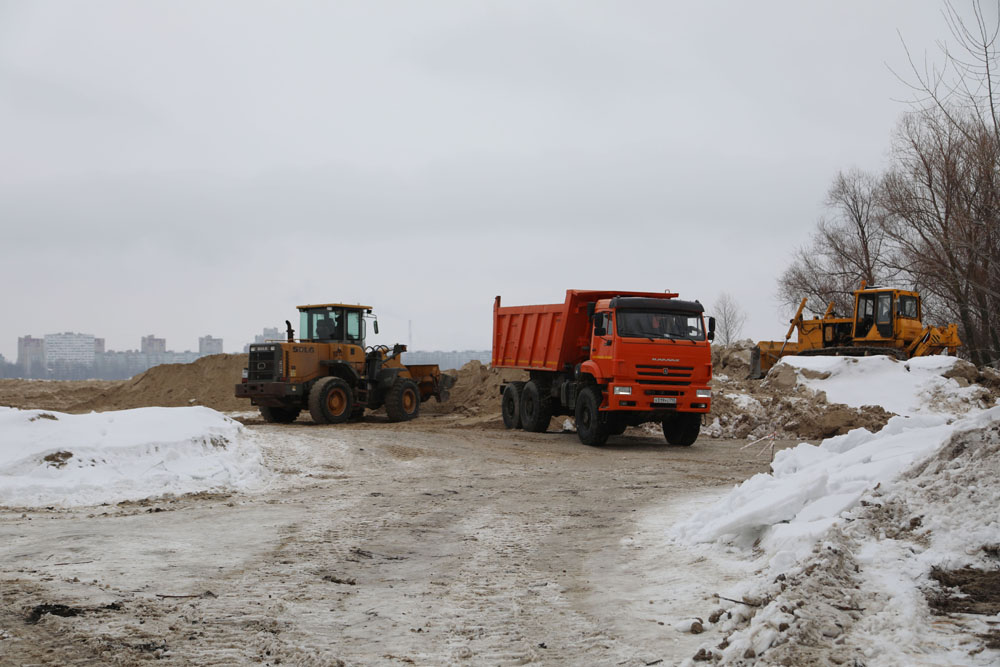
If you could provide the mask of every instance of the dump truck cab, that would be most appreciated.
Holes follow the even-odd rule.
[[[701,303],[671,299],[620,296],[595,302],[591,358],[581,365],[581,374],[592,376],[597,384],[610,386],[600,410],[622,410],[631,412],[656,411],[667,406],[687,412],[708,412],[711,404],[710,382],[712,375],[708,333],[705,328]]]

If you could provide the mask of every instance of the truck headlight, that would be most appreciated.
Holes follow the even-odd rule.
[[[710,398],[712,395],[712,389],[696,389],[696,397],[701,398]]]
[[[242,371],[242,377],[243,379],[247,379],[249,374],[248,373],[248,369],[246,368],[245,367]]]
[[[615,386],[613,389],[613,395],[632,395],[632,387],[628,386]]]

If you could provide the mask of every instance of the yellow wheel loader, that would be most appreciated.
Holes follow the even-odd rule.
[[[792,355],[811,356],[854,356],[887,355],[902,359],[937,354],[944,352],[953,355],[961,344],[956,323],[940,327],[922,325],[921,298],[917,292],[872,286],[868,288],[863,281],[860,289],[854,292],[854,311],[852,317],[838,317],[834,314],[832,301],[823,316],[805,320],[803,312],[807,299],[803,298],[783,341],[760,341],[751,353],[751,378],[762,378],[782,356]],[[789,340],[794,331],[798,331],[796,343]]]
[[[317,424],[335,424],[363,416],[365,409],[374,410],[384,406],[390,421],[408,421],[418,416],[421,403],[432,397],[444,402],[456,378],[441,372],[437,365],[404,365],[400,359],[406,345],[365,347],[366,324],[373,310],[368,306],[340,304],[298,305],[300,316],[300,338],[296,339],[290,322],[286,321],[287,339],[250,345],[248,366],[235,390],[236,397],[250,399],[267,423],[291,423],[306,409]],[[378,323],[374,320],[374,333],[378,333]]]

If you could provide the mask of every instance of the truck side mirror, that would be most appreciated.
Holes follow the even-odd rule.
[[[378,324],[378,322],[376,318],[373,323],[373,330],[376,335],[379,333]]]
[[[707,338],[710,341],[714,340],[716,327],[716,319],[713,317],[709,317],[708,325],[709,327]]]

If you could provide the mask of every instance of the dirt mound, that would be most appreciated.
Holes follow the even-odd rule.
[[[220,354],[204,357],[190,364],[166,364],[154,367],[128,380],[118,383],[69,407],[68,412],[104,411],[154,406],[175,407],[202,405],[221,411],[250,410],[249,401],[234,397],[234,386],[240,382],[242,371],[247,365],[247,355]]]
[[[460,414],[470,417],[486,417],[500,419],[500,388],[506,381],[528,381],[528,372],[509,369],[496,369],[475,360],[467,363],[458,370],[449,370],[444,372],[456,376],[457,380],[451,391],[449,400],[441,404],[433,400],[422,405],[422,410],[431,414]]]
[[[745,378],[749,375],[752,350],[755,345],[750,339],[737,341],[727,346],[721,345],[713,345],[711,349],[713,366],[716,373],[735,378]]]
[[[852,429],[862,427],[874,432],[880,430],[892,415],[878,406],[850,407],[845,405],[828,403],[825,396],[781,377],[773,378],[769,375],[767,381],[737,380],[731,377],[717,376],[713,381],[714,394],[712,408],[702,432],[712,437],[751,439],[772,436],[780,438],[798,438],[817,440],[845,433]]]
[[[2,379],[0,383],[0,406],[24,409],[36,409],[69,412],[71,407],[122,385],[124,381],[107,381],[91,380],[81,381]]]

